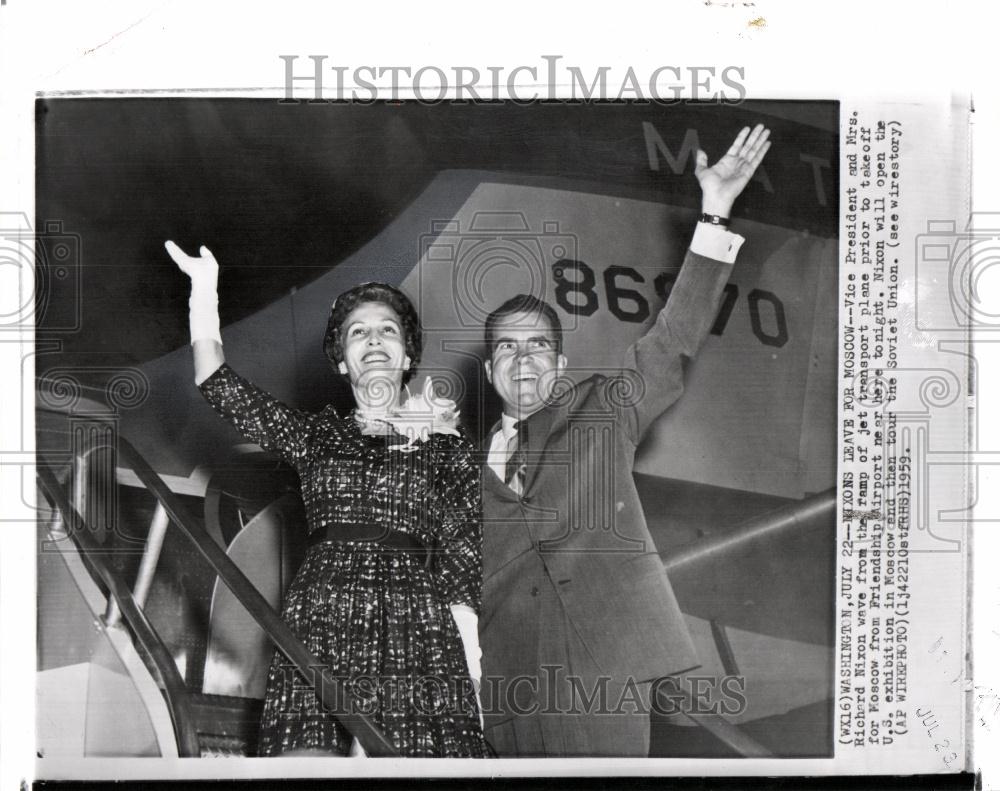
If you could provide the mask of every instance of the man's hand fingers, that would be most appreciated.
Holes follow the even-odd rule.
[[[762,161],[767,152],[771,146],[771,142],[767,140],[763,142],[763,143],[753,155],[749,163],[753,171],[755,171]]]
[[[767,142],[771,131],[759,125],[747,141],[740,155],[751,161],[755,157],[757,153]]]
[[[768,133],[763,124],[758,124],[745,136],[741,130],[741,135],[744,139],[740,148],[737,154],[742,157],[747,157],[749,153],[758,142],[760,138]],[[743,131],[747,131],[745,127]]]
[[[748,178],[752,176],[759,166],[770,147],[770,141],[764,141],[762,145],[750,156],[742,160],[740,164],[740,172]]]
[[[737,136],[730,148],[727,152],[727,156],[738,156],[750,131],[750,127],[743,127]]]
[[[771,144],[769,138],[770,131],[759,124],[746,141],[739,155],[738,171],[747,178],[751,177],[762,161]]]
[[[708,167],[708,158],[706,152],[700,149],[697,150],[695,161],[695,172],[696,176],[702,171]]]

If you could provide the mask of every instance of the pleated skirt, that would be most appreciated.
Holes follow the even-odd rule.
[[[353,697],[351,712],[365,714],[381,729],[402,755],[416,757],[484,757],[487,752],[463,647],[448,602],[443,601],[422,555],[385,549],[369,543],[326,542],[311,547],[285,598],[282,617],[329,673],[340,681]],[[339,718],[322,708],[310,683],[282,653],[276,651],[270,667],[261,724],[259,755],[271,756],[293,751],[325,751],[347,755],[353,739]]]

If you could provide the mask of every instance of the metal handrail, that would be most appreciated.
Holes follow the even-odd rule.
[[[133,630],[136,639],[160,676],[177,744],[179,757],[201,757],[200,743],[185,684],[178,671],[172,657],[156,631],[134,599],[128,588],[108,566],[99,551],[100,547],[91,534],[90,527],[72,504],[51,468],[40,458],[37,462],[37,480],[69,528],[69,535],[82,550],[116,601],[121,612]]]
[[[217,575],[243,605],[267,635],[313,686],[322,705],[336,716],[352,736],[357,739],[368,755],[375,757],[399,756],[398,750],[363,711],[363,707],[344,685],[330,674],[294,633],[230,558],[207,533],[199,522],[131,444],[119,435],[116,439],[119,456],[125,461],[143,484],[164,508],[172,521],[188,538]]]

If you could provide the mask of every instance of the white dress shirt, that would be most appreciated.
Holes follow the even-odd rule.
[[[501,427],[492,438],[487,459],[488,466],[497,474],[501,481],[505,481],[506,465],[508,458],[508,443],[517,433],[515,426],[517,419],[504,413],[501,418]]]

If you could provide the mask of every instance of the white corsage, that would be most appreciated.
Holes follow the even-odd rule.
[[[407,441],[403,444],[390,447],[405,452],[411,452],[419,449],[416,443],[427,441],[432,434],[438,433],[459,436],[458,425],[459,409],[454,401],[436,396],[432,379],[428,377],[424,382],[422,393],[415,396],[406,388],[407,399],[399,408],[381,420],[389,424]]]

